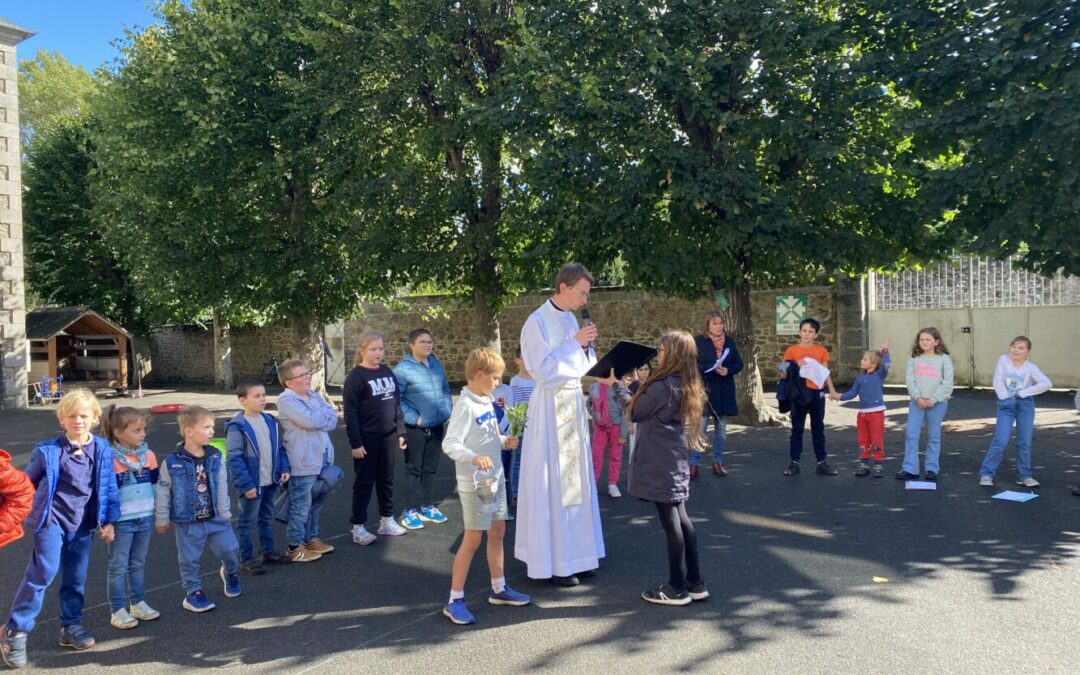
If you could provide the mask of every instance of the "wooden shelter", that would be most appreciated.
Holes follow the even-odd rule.
[[[122,328],[85,306],[37,309],[26,314],[26,328],[31,360],[29,382],[38,382],[44,377],[54,378],[62,374],[64,386],[82,386],[94,389],[111,388],[124,395],[128,386],[128,344],[131,336]]]

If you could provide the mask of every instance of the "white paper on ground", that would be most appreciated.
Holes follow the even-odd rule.
[[[994,495],[991,498],[1009,501],[1022,502],[1026,502],[1038,497],[1038,494],[1034,493],[1007,490]]]
[[[935,491],[937,488],[937,483],[930,481],[923,481],[907,480],[904,487],[908,490],[928,490]]]

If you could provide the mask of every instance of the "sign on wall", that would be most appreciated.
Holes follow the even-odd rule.
[[[788,295],[786,296],[776,296],[776,335],[797,335],[799,331],[799,324],[807,315],[807,295]]]

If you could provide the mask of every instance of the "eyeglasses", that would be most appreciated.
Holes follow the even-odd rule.
[[[297,379],[309,379],[313,376],[311,372],[306,372],[297,374],[292,377],[287,379],[286,381],[291,381]]]

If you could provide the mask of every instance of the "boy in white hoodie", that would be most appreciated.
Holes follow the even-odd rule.
[[[506,584],[504,574],[504,546],[505,522],[508,516],[505,480],[502,470],[501,452],[503,448],[515,449],[519,443],[517,437],[501,435],[490,394],[501,382],[505,366],[503,359],[490,349],[480,348],[472,351],[466,360],[465,371],[467,382],[453,408],[443,443],[443,452],[455,461],[458,493],[462,503],[464,535],[453,563],[450,598],[442,613],[455,624],[466,625],[476,621],[464,602],[464,586],[473,557],[487,531],[487,555],[493,593],[488,597],[489,604],[519,606],[530,604],[530,597],[515,591]],[[477,470],[495,472],[498,476],[497,507],[494,513],[483,512],[474,477]]]

